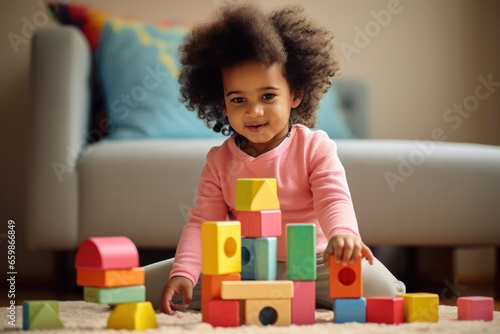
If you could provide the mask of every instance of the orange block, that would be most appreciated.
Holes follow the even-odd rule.
[[[208,311],[208,304],[212,299],[221,299],[221,283],[224,281],[241,281],[241,273],[233,273],[235,274],[219,275],[202,275],[201,282],[201,302],[202,322],[209,322]]]
[[[135,268],[127,269],[104,270],[102,269],[77,269],[77,285],[82,286],[105,287],[118,287],[122,286],[145,285],[145,275],[144,268],[140,267]]]
[[[126,237],[117,236],[115,237],[94,237],[86,239],[79,246],[75,259],[75,268],[79,269],[83,268],[90,269],[116,269],[133,268],[139,266],[139,258],[138,251],[132,240]]]
[[[354,264],[345,266],[336,262],[335,258],[332,254],[329,259],[329,267],[330,275],[329,279],[330,291],[330,296],[332,299],[341,298],[361,298],[363,293],[362,286],[362,264],[361,266],[362,257],[360,256]]]

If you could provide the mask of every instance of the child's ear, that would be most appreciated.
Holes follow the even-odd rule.
[[[302,100],[303,96],[303,92],[299,91],[301,92],[293,92],[292,95],[292,102],[291,107],[294,108],[298,107],[300,104]]]

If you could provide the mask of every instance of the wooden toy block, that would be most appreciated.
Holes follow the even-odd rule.
[[[157,328],[158,326],[155,312],[151,303],[149,302],[141,302],[137,303],[130,303],[120,304],[115,307],[108,318],[107,325],[107,329],[143,330],[153,328]]]
[[[77,269],[77,285],[82,286],[105,287],[118,287],[140,285],[145,285],[145,275],[144,268],[140,267],[135,268],[127,269],[101,270],[103,269]]]
[[[235,210],[238,211],[252,211],[275,210],[279,210],[280,206],[277,193],[276,179],[272,178],[239,178],[236,183]]]
[[[332,254],[329,259],[329,270],[330,274],[329,278],[330,290],[330,296],[332,299],[343,298],[361,298],[363,294],[362,283],[362,259],[360,256],[353,264],[343,265],[340,263],[336,263],[335,258]]]
[[[224,281],[241,281],[241,274],[237,273],[238,274],[216,275],[202,275],[201,280],[201,304],[202,322],[208,322],[208,301],[215,299],[221,299],[221,283]]]
[[[404,322],[404,299],[399,297],[387,297],[383,296],[381,297],[370,297],[366,299],[366,322],[373,323],[395,324],[399,324]]]
[[[202,239],[202,273],[205,275],[221,275],[241,272],[241,236],[240,223],[236,221],[224,221],[222,222],[204,222],[201,227]]]
[[[293,281],[281,280],[279,281],[224,281],[221,285],[221,298],[226,300],[237,299],[289,299],[293,298]]]
[[[280,210],[263,210],[261,211],[236,211],[236,220],[240,221],[241,225],[241,233],[242,237],[249,237],[258,238],[263,237],[282,236],[282,218]]]
[[[79,247],[75,259],[75,267],[78,269],[116,269],[133,268],[139,266],[139,257],[137,249],[134,243],[129,238],[118,236],[116,237],[94,237],[84,240]]]
[[[404,300],[404,304],[405,322],[438,322],[438,315],[439,297],[437,294],[429,293],[407,293],[397,295],[397,297],[402,297]]]
[[[474,320],[493,321],[494,301],[492,297],[478,296],[469,296],[465,297],[461,297],[457,298],[458,316],[458,320]]]
[[[216,327],[236,327],[240,326],[240,301],[236,300],[220,300],[214,299],[208,302],[208,307],[207,322]]]
[[[297,224],[287,224],[286,236],[287,244],[287,278],[291,280],[316,280],[317,275],[316,268],[316,230],[314,224]]]
[[[255,272],[254,276],[256,280],[276,280],[277,276],[277,237],[268,237],[266,238],[255,238],[255,255],[256,259],[255,268]]]
[[[294,281],[294,295],[291,301],[291,322],[296,325],[300,325],[315,324],[316,297],[316,288],[315,281]]]
[[[255,280],[256,260],[255,246],[256,238],[242,238],[241,241],[242,246],[241,253],[241,260],[242,264],[241,277],[244,280]]]
[[[366,299],[362,297],[363,298],[347,299],[335,299],[333,308],[334,314],[334,323],[344,323],[351,322],[366,323]]]
[[[268,326],[266,325],[284,326],[288,326],[292,324],[291,309],[291,299],[248,299],[244,301],[245,307],[245,324],[249,325]]]
[[[137,286],[122,287],[112,288],[102,288],[84,286],[84,300],[88,302],[103,304],[137,303],[145,301],[145,285],[139,285]]]
[[[25,301],[23,304],[23,330],[42,329],[48,329],[65,328],[59,316],[59,305],[58,301],[52,300],[47,300],[43,301]]]

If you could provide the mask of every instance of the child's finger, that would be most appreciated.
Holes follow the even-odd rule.
[[[363,256],[367,259],[370,265],[373,265],[374,257],[373,253],[372,252],[369,247],[364,244],[362,246],[361,252]]]
[[[353,257],[354,245],[354,241],[351,239],[346,239],[344,243],[343,253],[342,260],[342,264],[344,265],[348,265],[351,260],[352,255]]]
[[[344,250],[345,242],[343,238],[336,238],[334,244],[334,251],[335,259],[337,263],[341,263],[344,255],[343,256]]]

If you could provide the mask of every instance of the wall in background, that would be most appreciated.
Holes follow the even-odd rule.
[[[445,130],[447,141],[473,142],[500,145],[500,86],[491,86],[490,95],[482,100],[475,99],[477,86],[484,80],[500,81],[500,2],[489,0],[478,1],[468,0],[419,1],[401,0],[347,1],[341,0],[303,0],[294,2],[302,4],[309,13],[335,32],[338,51],[344,76],[356,76],[370,83],[372,138],[431,139],[432,130],[438,127]],[[41,1],[24,0],[16,1],[0,0],[0,116],[0,150],[2,154],[0,198],[0,220],[3,224],[9,219],[14,219],[18,225],[19,266],[28,275],[34,272],[48,272],[53,260],[46,254],[35,254],[22,247],[23,195],[23,174],[26,124],[29,117],[29,42],[34,28],[55,24],[48,20]],[[151,20],[178,19],[194,22],[203,20],[220,1],[192,0],[148,0],[144,1],[124,0],[81,0],[73,2],[89,4],[101,9]],[[460,270],[493,272],[488,261],[482,266],[468,267],[464,264]],[[271,9],[291,1],[277,0],[262,1],[264,7]],[[13,44],[9,38],[13,34],[22,37]],[[5,245],[3,229],[0,233],[1,248]],[[462,115],[456,112],[464,104]]]

